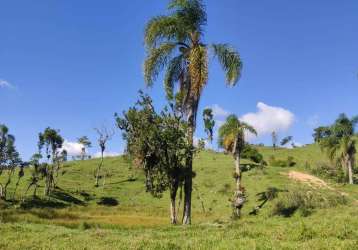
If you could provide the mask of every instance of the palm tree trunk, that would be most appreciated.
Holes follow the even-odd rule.
[[[191,207],[192,185],[192,169],[193,157],[193,153],[194,152],[190,151],[186,159],[186,165],[187,171],[184,178],[184,202],[183,219],[182,223],[186,225],[191,224]],[[191,147],[193,147],[193,139],[195,126],[194,121],[194,113],[192,112],[189,117],[188,119],[189,123],[188,134],[188,142]]]
[[[3,190],[3,186],[0,182],[0,199],[3,199],[4,197]]]
[[[7,196],[7,194],[8,186],[10,185],[13,174],[15,170],[14,166],[13,168],[7,171],[11,171],[8,174],[7,182],[5,184],[3,192],[4,198],[5,200]]]
[[[348,172],[349,184],[353,184],[353,165],[352,167],[354,160],[350,158],[347,162],[347,168]]]
[[[12,200],[16,199],[15,198],[15,196],[17,189],[18,188],[21,177],[19,177],[16,183],[14,191],[12,196]]]
[[[235,166],[236,182],[236,189],[239,190],[241,189],[241,178],[240,161],[240,155],[237,153],[235,157]]]

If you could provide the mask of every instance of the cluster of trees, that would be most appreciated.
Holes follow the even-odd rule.
[[[21,179],[23,175],[23,164],[21,160],[18,152],[15,146],[15,137],[9,133],[9,129],[4,125],[0,123],[0,175],[7,173],[7,177],[5,183],[0,183],[0,199],[8,199],[8,186],[10,185],[12,178],[17,168],[21,169],[18,173],[18,180],[16,184],[16,188],[18,186]],[[13,196],[14,198],[16,190],[15,190]]]
[[[33,190],[33,196],[36,196],[40,181],[44,180],[44,195],[49,196],[57,187],[63,163],[67,161],[68,155],[67,151],[63,147],[64,140],[60,133],[60,131],[49,127],[39,134],[38,139],[38,152],[34,154],[28,162],[23,162],[15,146],[15,137],[9,133],[9,129],[4,125],[0,123],[0,175],[7,175],[3,184],[0,181],[0,199],[7,200],[14,200],[17,189],[24,174],[24,167],[30,167],[31,175],[23,196],[25,197],[32,188]],[[95,129],[98,135],[98,144],[101,150],[101,160],[94,173],[95,182],[95,186],[99,187],[99,180],[102,176],[101,170],[103,166],[104,153],[107,143],[112,137],[114,132],[104,127]],[[78,141],[82,146],[80,158],[82,160],[90,158],[87,154],[86,149],[92,145],[87,136],[78,137]],[[11,183],[13,178],[17,172],[17,179],[11,198],[8,193],[8,188]]]
[[[355,128],[358,122],[358,116],[351,118],[348,117],[344,114],[340,114],[333,124],[329,126],[322,126],[315,129],[313,135],[315,142],[319,143],[322,150],[326,152],[331,161],[335,164],[336,167],[341,168],[344,172],[348,181],[348,183],[353,184],[354,182],[353,177],[353,173],[355,162],[356,149]]]
[[[193,148],[193,138],[196,126],[197,113],[202,92],[206,85],[208,80],[208,52],[211,51],[218,60],[226,74],[227,85],[232,86],[236,84],[241,74],[242,64],[240,57],[237,51],[228,44],[213,44],[209,45],[204,43],[204,27],[207,23],[207,15],[203,4],[201,0],[171,0],[168,6],[169,14],[157,16],[153,18],[147,23],[145,31],[145,43],[147,50],[147,56],[144,63],[144,76],[146,84],[151,86],[154,82],[161,71],[165,70],[164,82],[167,98],[174,101],[175,109],[183,113],[185,117],[183,119],[187,123],[186,138],[189,145]],[[191,224],[191,209],[192,185],[193,171],[192,166],[194,150],[190,150],[186,156],[185,163],[187,171],[184,177],[184,209],[183,224]]]

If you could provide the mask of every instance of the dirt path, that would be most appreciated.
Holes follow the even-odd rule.
[[[300,182],[305,183],[314,188],[325,188],[330,190],[335,191],[339,193],[344,196],[348,196],[348,194],[344,192],[339,191],[330,186],[323,180],[315,176],[308,174],[296,171],[289,171],[288,173],[288,177],[293,180]],[[356,203],[358,203],[358,200],[355,200]]]
[[[319,178],[312,175],[296,171],[291,171],[288,173],[288,177],[296,181],[303,182],[313,187],[324,188],[331,189],[329,190],[334,190],[333,188],[329,186],[326,182]]]

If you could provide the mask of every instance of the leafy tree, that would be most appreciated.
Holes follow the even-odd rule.
[[[45,149],[45,151],[47,162],[45,172],[45,195],[49,195],[56,186],[56,179],[58,176],[58,172],[60,168],[61,160],[61,152],[62,145],[64,140],[59,133],[59,130],[57,130],[47,127],[43,133],[39,133],[39,143],[38,141],[39,152],[41,155],[42,150]]]
[[[167,107],[159,114],[155,111],[150,97],[141,93],[140,99],[136,105],[123,114],[123,118],[116,115],[117,125],[123,132],[123,137],[127,144],[127,151],[134,163],[138,166],[143,169],[146,179],[146,190],[150,192],[154,197],[160,197],[165,190],[169,189],[170,193],[170,199],[171,223],[177,224],[176,199],[177,191],[183,180],[183,178],[188,170],[185,163],[187,154],[191,153],[192,147],[186,139],[186,134],[187,126],[175,112],[170,112]]]
[[[81,152],[81,160],[84,160],[86,156],[86,148],[92,147],[91,146],[91,142],[87,136],[83,136],[79,138],[78,137],[77,142],[82,145]]]
[[[350,119],[344,114],[340,114],[333,125],[329,127],[327,131],[323,134],[325,135],[319,139],[319,143],[321,147],[328,155],[331,160],[342,166],[348,178],[349,183],[353,185],[353,172],[355,161],[356,148],[355,145],[356,141],[354,138],[355,131],[355,127],[358,122],[358,116],[354,117]]]
[[[11,181],[17,167],[19,167],[22,163],[18,152],[17,151],[15,145],[15,137],[7,132],[10,130],[4,125],[0,123],[0,176],[3,172],[7,172],[7,176],[5,184],[0,183],[0,198],[6,199],[7,193],[7,189]]]
[[[111,130],[104,126],[100,127],[102,128],[95,128],[96,133],[97,131],[98,139],[98,144],[100,148],[101,156],[101,160],[96,170],[95,177],[95,187],[98,187],[99,185],[99,181],[101,170],[101,169],[103,166],[104,158],[104,154],[108,141],[111,140],[114,134],[114,131]]]
[[[321,126],[319,127],[315,129],[314,128],[314,133],[313,135],[314,141],[319,143],[322,138],[329,136],[331,132],[329,127],[325,126]]]
[[[241,182],[241,177],[240,160],[241,154],[245,146],[245,130],[256,135],[257,133],[253,127],[246,123],[239,120],[236,115],[231,115],[227,117],[226,121],[219,129],[219,138],[218,142],[220,147],[226,151],[232,154],[235,160],[235,172],[234,177],[236,181],[236,188],[232,202],[233,210],[233,214],[235,218],[240,218],[240,211],[246,200],[245,195],[245,190]]]
[[[263,155],[259,153],[259,151],[255,148],[248,144],[245,144],[243,149],[241,153],[241,158],[252,160],[253,162],[261,164],[267,164],[264,162]]]
[[[293,137],[292,136],[289,136],[285,137],[281,140],[280,145],[283,146],[284,146],[288,143],[293,140]]]
[[[273,149],[276,150],[278,138],[277,139],[277,135],[275,131],[274,130],[271,134],[272,140]]]
[[[208,135],[208,138],[211,143],[213,139],[213,131],[215,124],[215,120],[213,118],[213,113],[212,109],[208,108],[207,108],[203,110],[203,117],[205,129],[205,131]]]
[[[226,74],[227,85],[232,86],[236,84],[241,74],[242,64],[239,54],[234,48],[227,44],[214,44],[210,45],[204,44],[204,27],[207,22],[207,17],[204,5],[201,0],[171,0],[168,7],[169,14],[154,17],[147,23],[145,31],[145,43],[147,50],[147,56],[144,63],[144,76],[146,84],[151,86],[161,71],[165,68],[164,84],[167,96],[170,100],[175,99],[177,108],[185,113],[188,126],[187,137],[189,144],[193,146],[193,137],[195,132],[197,112],[202,92],[208,81],[208,50],[212,51],[214,55],[218,60]],[[191,224],[191,218],[192,168],[193,154],[188,154],[186,163],[189,170],[188,174],[185,178],[184,191],[185,195],[184,200],[184,209],[183,224]],[[174,88],[177,83],[179,88]]]
[[[27,194],[31,187],[34,187],[33,193],[33,197],[36,197],[37,193],[37,190],[39,186],[39,181],[43,179],[46,175],[48,164],[46,163],[40,163],[42,156],[40,153],[35,153],[31,158],[29,163],[32,168],[31,169],[31,175],[29,184],[26,189],[24,196],[25,198],[27,195]]]
[[[18,174],[18,178],[16,184],[15,183],[15,188],[12,196],[12,200],[16,199],[15,198],[16,192],[20,183],[20,181],[24,175],[24,165],[21,165],[19,168]]]
[[[205,140],[201,138],[201,139],[198,140],[198,145],[197,146],[199,151],[201,151],[205,149]]]

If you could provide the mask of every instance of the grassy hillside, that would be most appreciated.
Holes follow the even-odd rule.
[[[101,186],[95,189],[93,174],[99,159],[66,163],[59,178],[58,189],[49,200],[43,197],[43,182],[38,192],[40,197],[35,200],[25,197],[22,203],[0,203],[0,249],[163,249],[303,249],[355,249],[358,244],[358,187],[334,183],[327,180],[329,188],[318,188],[289,179],[287,173],[292,170],[305,172],[307,164],[311,165],[327,160],[316,145],[310,145],[302,148],[273,150],[267,147],[258,148],[267,160],[272,154],[278,159],[284,159],[292,155],[297,163],[294,167],[287,168],[268,166],[263,169],[254,169],[244,173],[243,182],[248,194],[248,200],[243,210],[243,218],[238,221],[231,221],[230,199],[234,187],[232,158],[225,154],[206,151],[196,156],[194,167],[197,175],[194,180],[193,213],[193,225],[189,227],[169,225],[169,201],[167,193],[160,199],[153,198],[144,188],[144,178],[140,170],[134,169],[121,157],[106,158],[104,168],[107,178],[101,180]],[[256,216],[248,214],[258,203],[256,194],[265,191],[269,186],[283,190],[276,199],[267,202]],[[30,174],[28,168],[18,190],[17,197],[24,194]],[[305,204],[302,208],[294,209],[293,202]],[[11,195],[16,181],[14,177],[10,190]]]

